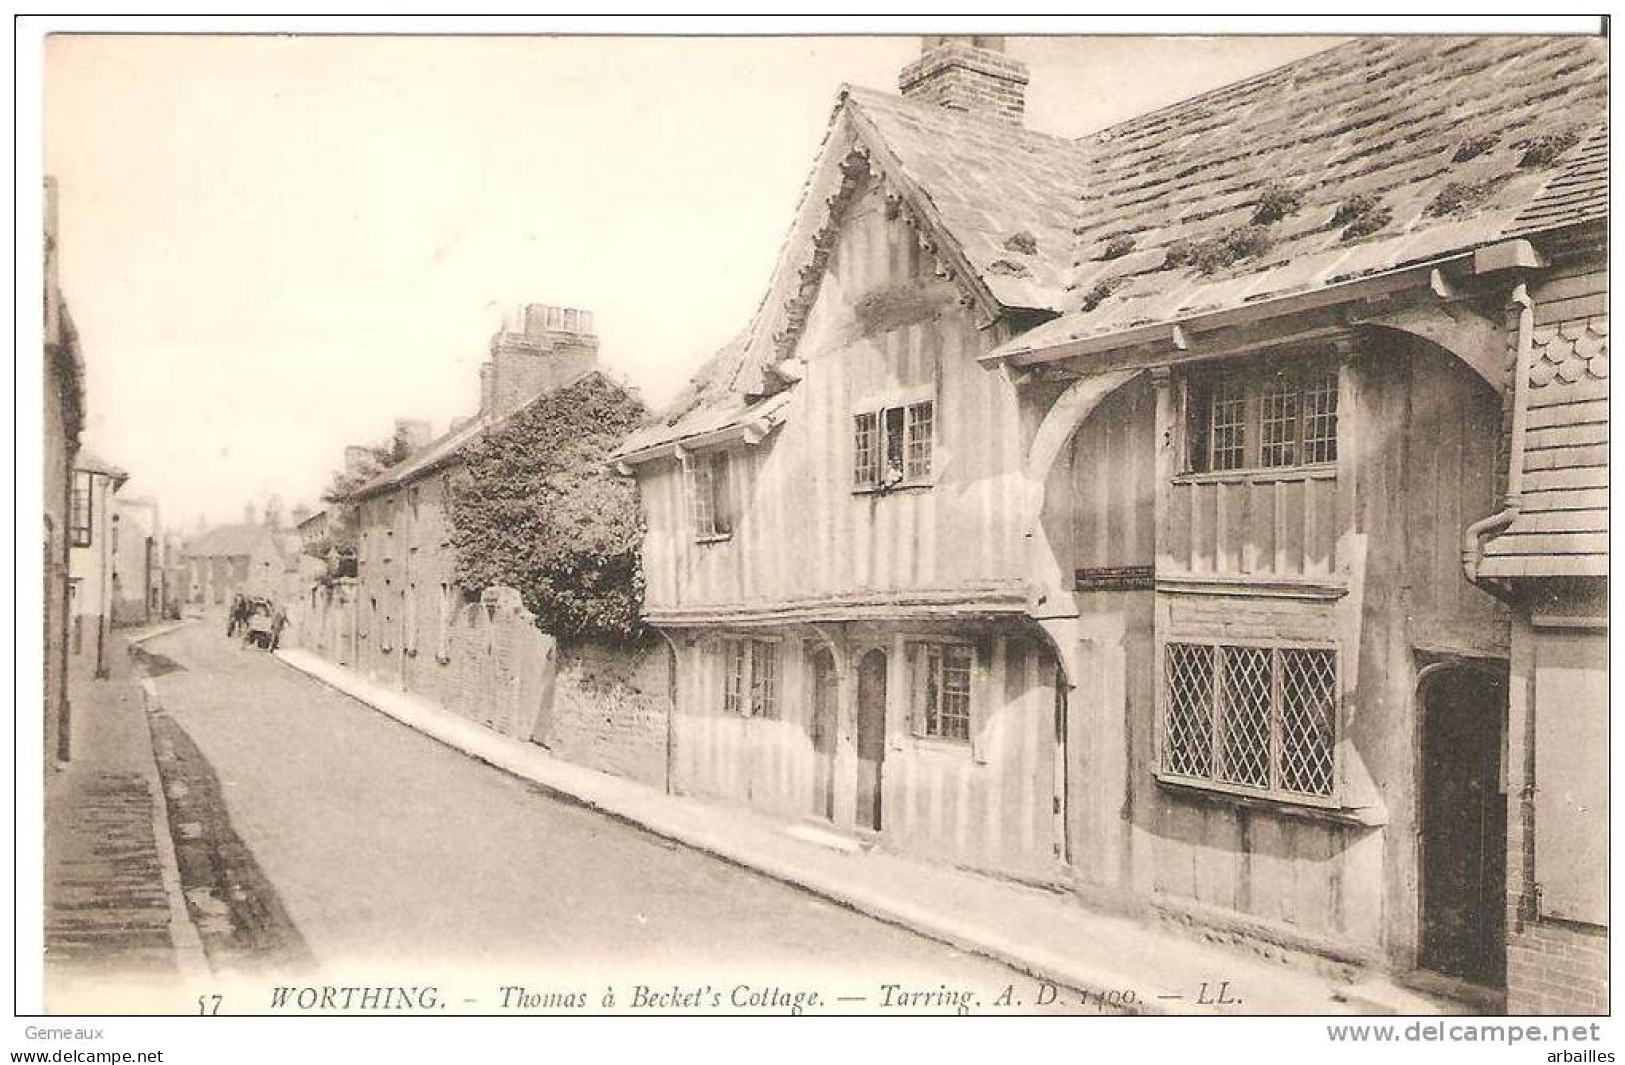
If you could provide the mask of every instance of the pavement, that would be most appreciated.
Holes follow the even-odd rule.
[[[1035,980],[998,962],[875,920],[829,900],[661,836],[463,754],[206,625],[149,641],[142,651],[156,699],[154,735],[189,769],[165,784],[186,783],[185,795],[170,801],[180,849],[191,834],[214,839],[226,875],[198,885],[202,918],[222,918],[204,936],[225,1014],[277,1013],[276,986],[436,986],[440,1008],[458,1012],[683,1011],[791,1012],[798,994],[810,1012],[957,1012],[1039,1007],[1045,1012],[1104,1013],[1105,1005],[1062,994],[1041,1005]],[[309,967],[288,955],[266,957],[279,944],[301,946]]]
[[[73,707],[73,759],[48,775],[45,787],[44,899],[45,903],[44,1003],[48,1012],[146,1013],[175,1011],[185,998],[184,983],[204,971],[196,937],[180,901],[179,880],[148,727],[144,692],[126,650],[132,643],[170,631],[171,625],[114,631],[108,656],[109,676],[97,679],[89,657],[71,660],[68,681]]]
[[[1408,990],[1380,976],[1367,974],[1350,981],[1296,964],[1200,941],[1133,918],[1090,911],[1074,897],[911,859],[876,848],[853,848],[847,841],[738,807],[689,796],[673,796],[643,784],[561,761],[539,747],[498,734],[427,701],[376,682],[303,649],[277,651],[279,661],[433,739],[548,792],[652,833],[962,951],[988,958],[1023,974],[1138,1013],[1351,1014],[1436,1014],[1450,1008],[1443,1001]]]

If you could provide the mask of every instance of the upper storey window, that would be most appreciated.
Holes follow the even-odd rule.
[[[1309,361],[1265,364],[1244,369],[1228,366],[1193,372],[1187,380],[1186,436],[1187,442],[1186,471],[1199,473],[1254,469],[1274,469],[1334,463],[1337,457],[1338,371],[1335,361],[1317,359]]]
[[[935,424],[934,403],[929,400],[854,414],[854,487],[861,490],[884,489],[900,485],[928,484],[931,478]]]
[[[728,538],[732,534],[734,522],[730,459],[726,451],[684,456],[683,464],[691,523],[695,540],[708,541]]]

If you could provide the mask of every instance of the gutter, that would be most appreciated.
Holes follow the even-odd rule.
[[[681,458],[687,453],[713,445],[739,439],[748,446],[758,445],[782,419],[774,419],[778,407],[751,418],[726,425],[716,429],[652,445],[616,456],[610,460],[617,472],[624,476],[631,476],[633,466],[666,457]]]
[[[1479,568],[1482,563],[1484,541],[1508,528],[1521,512],[1524,469],[1524,446],[1527,429],[1529,388],[1529,360],[1532,350],[1534,307],[1525,282],[1519,282],[1508,301],[1519,306],[1509,463],[1506,493],[1501,510],[1470,525],[1463,531],[1462,562],[1465,577],[1470,583],[1479,584]]]
[[[1437,291],[1450,275],[1484,275],[1509,270],[1545,267],[1546,261],[1527,239],[1518,238],[1325,286],[1145,324],[1056,343],[1045,347],[1010,347],[981,356],[978,360],[985,368],[1007,363],[1023,367],[1127,348],[1163,343],[1181,349],[1199,338],[1195,334],[1271,318],[1278,318],[1375,296],[1391,294],[1429,284]]]

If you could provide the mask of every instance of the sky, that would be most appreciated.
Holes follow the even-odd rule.
[[[542,302],[593,311],[604,365],[658,407],[754,313],[843,82],[894,91],[897,72],[920,52],[918,37],[649,38],[53,36],[46,42],[44,169],[59,180],[61,281],[85,351],[88,398],[87,446],[132,474],[126,492],[158,498],[170,528],[239,520],[245,505],[278,493],[285,507],[316,503],[348,444],[383,440],[397,417],[428,418],[437,433],[478,407],[478,371],[503,307]],[[1007,40],[1007,52],[1029,65],[1027,126],[1072,137],[1335,44],[1324,38],[1028,37]]]

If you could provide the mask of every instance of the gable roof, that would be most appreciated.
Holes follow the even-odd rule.
[[[930,103],[848,85],[841,98],[857,116],[860,126],[874,131],[874,147],[896,163],[889,174],[908,191],[941,232],[953,240],[980,283],[1003,308],[1061,311],[1065,303],[1077,191],[1088,179],[1089,152],[1077,142]]]
[[[465,447],[485,434],[503,427],[519,414],[544,399],[575,387],[587,380],[596,377],[613,386],[624,390],[624,386],[596,368],[585,371],[554,389],[540,393],[500,416],[482,413],[442,435],[396,464],[386,468],[348,494],[350,499],[364,499],[407,484],[454,462]]]
[[[996,355],[1008,355],[1322,288],[1494,243],[1544,224],[1586,216],[1599,208],[1597,131],[1606,120],[1606,44],[1591,37],[1365,37],[1105,130],[1090,140],[1088,177],[1080,189],[1067,313],[1007,343]],[[1574,171],[1563,185],[1553,178]]]
[[[1066,248],[1070,247],[1075,191],[1085,172],[1086,153],[1073,141],[861,87],[843,86],[763,297],[750,325],[704,364],[678,399],[616,451],[619,458],[733,427],[763,416],[781,417],[784,402],[773,395],[794,381],[762,378],[788,355],[810,308],[840,220],[847,165],[859,157],[918,228],[941,273],[954,278],[993,315],[1004,309],[1059,311],[1066,296]]]

